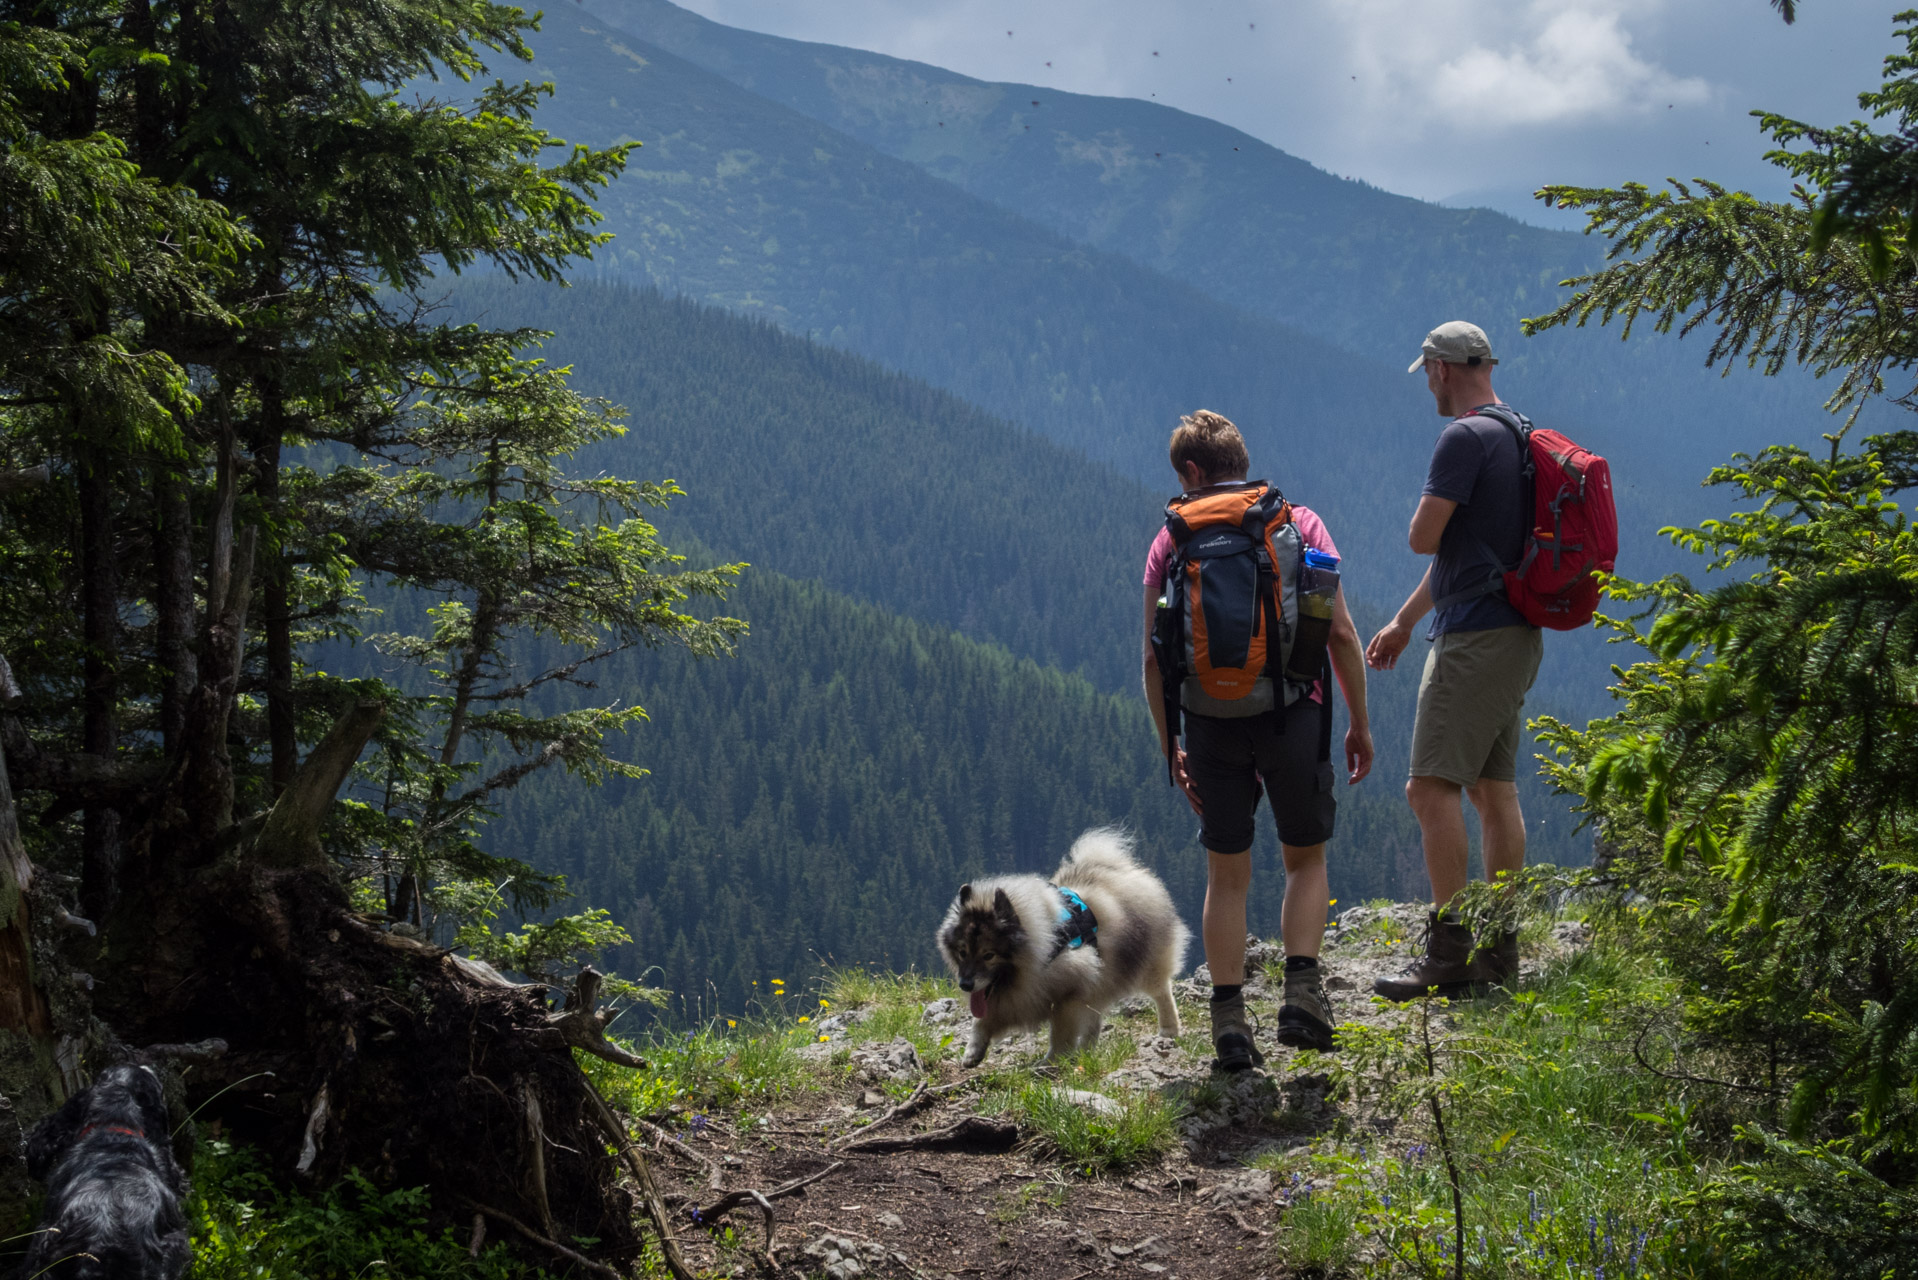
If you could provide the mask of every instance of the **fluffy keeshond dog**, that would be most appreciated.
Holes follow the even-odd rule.
[[[969,994],[973,1023],[964,1066],[982,1063],[993,1040],[1014,1031],[1050,1024],[1050,1056],[1057,1058],[1095,1042],[1106,1010],[1126,996],[1143,993],[1156,1003],[1159,1034],[1177,1037],[1181,1029],[1171,984],[1182,963],[1190,933],[1178,915],[1162,882],[1133,858],[1131,837],[1116,828],[1089,829],[1076,840],[1050,882],[1037,875],[1001,876],[962,885],[939,930],[937,942],[961,989]]]

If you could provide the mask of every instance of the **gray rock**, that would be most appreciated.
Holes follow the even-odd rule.
[[[1163,1091],[1168,1098],[1186,1103],[1187,1113],[1179,1122],[1180,1131],[1190,1141],[1216,1130],[1228,1127],[1250,1127],[1262,1124],[1284,1105],[1277,1083],[1265,1070],[1255,1068],[1229,1075],[1177,1081]]]
[[[848,1280],[868,1274],[871,1266],[887,1261],[886,1249],[874,1242],[857,1240],[849,1237],[826,1233],[805,1245],[803,1254],[821,1265],[821,1273],[830,1280]]]
[[[876,1224],[882,1227],[893,1229],[903,1228],[905,1222],[898,1214],[888,1211],[877,1215],[875,1219]]]
[[[1069,1088],[1057,1090],[1056,1096],[1101,1116],[1116,1117],[1122,1115],[1124,1110],[1121,1104],[1110,1097],[1091,1091]]]
[[[1582,921],[1567,921],[1555,922],[1552,928],[1552,935],[1555,942],[1569,950],[1581,949],[1589,945],[1592,937],[1592,930],[1590,925]]]
[[[1214,1206],[1233,1209],[1247,1209],[1270,1203],[1273,1192],[1273,1182],[1271,1173],[1262,1169],[1247,1169],[1214,1186],[1209,1199]]]
[[[833,1044],[822,1042],[815,1042],[801,1046],[794,1051],[796,1057],[810,1063],[822,1064],[830,1060],[834,1049]]]
[[[885,1105],[887,1096],[876,1090],[867,1089],[861,1096],[857,1106],[864,1108],[875,1108]]]
[[[1148,1258],[1168,1256],[1172,1251],[1172,1247],[1159,1236],[1153,1235],[1131,1245],[1113,1245],[1110,1250],[1112,1256],[1121,1258],[1135,1256]]]
[[[1125,1017],[1151,1012],[1155,1009],[1153,1002],[1144,996],[1133,995],[1118,1002],[1111,1011],[1114,1016]]]
[[[922,1012],[922,1022],[935,1026],[947,1026],[957,1024],[963,1017],[968,1016],[968,1012],[955,998],[944,998],[927,1003]]]
[[[1135,1090],[1158,1090],[1194,1074],[1195,1068],[1190,1056],[1171,1037],[1151,1036],[1140,1040],[1134,1057],[1107,1077],[1108,1083]]]
[[[859,1045],[850,1050],[854,1070],[853,1079],[855,1083],[874,1086],[892,1082],[910,1081],[917,1077],[923,1069],[915,1048],[909,1040],[899,1038],[886,1045]]]

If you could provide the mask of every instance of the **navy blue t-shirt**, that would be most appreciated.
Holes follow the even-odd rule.
[[[1518,441],[1512,430],[1489,416],[1465,416],[1445,426],[1434,449],[1423,493],[1459,503],[1444,529],[1432,569],[1431,594],[1436,601],[1469,585],[1484,582],[1491,572],[1517,567],[1530,523]],[[1433,613],[1428,639],[1444,633],[1526,625],[1524,617],[1508,602],[1502,589]]]

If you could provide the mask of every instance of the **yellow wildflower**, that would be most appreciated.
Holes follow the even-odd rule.
[[[802,1015],[797,1019],[801,1023],[806,1023],[810,1022],[810,1017],[806,1015]]]

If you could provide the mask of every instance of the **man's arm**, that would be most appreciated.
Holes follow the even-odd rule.
[[[1431,569],[1429,565],[1419,585],[1403,605],[1391,622],[1373,637],[1365,652],[1365,661],[1376,670],[1391,670],[1406,647],[1417,624],[1432,608],[1433,602],[1430,589]]]
[[[1426,493],[1422,498],[1412,520],[1409,533],[1410,548],[1418,555],[1431,555],[1438,552],[1443,531],[1460,503]]]
[[[1348,769],[1348,784],[1355,784],[1369,774],[1374,753],[1370,732],[1366,695],[1365,659],[1360,647],[1358,634],[1346,603],[1341,585],[1337,596],[1329,644],[1332,665],[1348,709],[1349,726],[1345,738],[1345,756]]]

